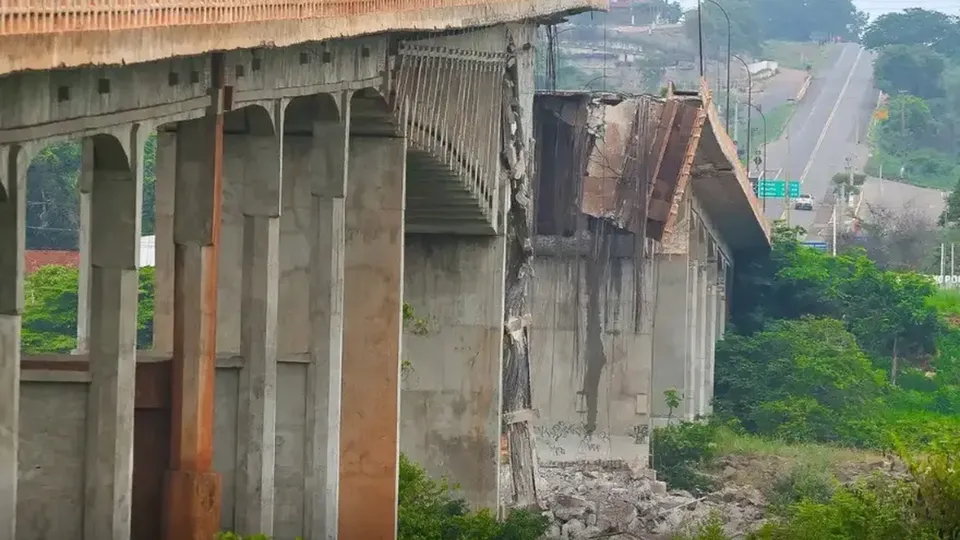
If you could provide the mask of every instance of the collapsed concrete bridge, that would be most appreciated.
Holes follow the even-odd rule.
[[[535,409],[503,417],[503,384],[509,217],[518,171],[534,169],[533,156],[505,159],[505,147],[534,148],[534,31],[541,18],[605,6],[598,0],[541,0],[479,3],[418,0],[217,4],[166,1],[67,6],[0,2],[0,377],[0,540],[208,538],[220,528],[287,538],[395,538],[398,449],[460,484],[474,506],[498,507],[502,492],[516,491],[500,481],[499,439],[504,422],[540,423],[554,415],[534,376]],[[71,355],[21,355],[26,168],[44,146],[69,139],[82,140],[78,349]],[[644,226],[665,246],[698,211],[716,224],[713,254],[764,244],[767,235],[745,196],[724,135],[713,131],[708,92],[696,97],[668,98],[665,107],[685,111],[663,126],[662,185],[653,189]],[[153,350],[136,351],[137,274],[145,147],[156,132],[156,281]],[[404,301],[430,318],[429,331],[403,333],[401,313]],[[523,335],[548,335],[535,306]],[[642,368],[628,374],[632,384],[657,391]],[[637,209],[617,226],[638,235]],[[610,219],[602,205],[581,210],[593,219]],[[671,365],[694,357],[685,348],[666,360]],[[406,357],[415,367],[405,379],[400,367]]]

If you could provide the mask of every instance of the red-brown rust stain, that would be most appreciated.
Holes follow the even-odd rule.
[[[76,372],[85,372],[89,371],[89,363],[85,360],[47,360],[39,359],[22,359],[20,365],[22,371],[34,370],[43,371]]]

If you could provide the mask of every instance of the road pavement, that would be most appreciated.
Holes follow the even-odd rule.
[[[838,47],[835,60],[815,76],[805,98],[798,106],[781,139],[768,145],[766,171],[769,178],[801,180],[801,193],[812,195],[816,202],[813,212],[795,210],[783,200],[766,199],[765,212],[769,219],[789,218],[790,225],[800,225],[816,236],[830,218],[832,199],[830,181],[833,175],[844,170],[848,158],[857,166],[861,166],[866,157],[865,146],[867,129],[879,93],[873,88],[872,73],[873,54],[849,42]]]

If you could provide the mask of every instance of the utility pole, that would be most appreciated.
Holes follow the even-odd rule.
[[[790,188],[791,154],[790,131],[789,123],[786,127],[787,159],[786,167],[784,169],[785,179],[784,177],[785,187],[784,199],[785,203],[785,215],[786,225],[789,226],[790,224],[791,209],[790,202]]]
[[[837,209],[836,198],[835,198],[833,207],[832,218],[832,255],[835,256],[837,255]]]
[[[882,200],[883,194],[883,166],[882,161],[879,166],[879,172],[878,170],[879,178],[879,191],[881,200]]]

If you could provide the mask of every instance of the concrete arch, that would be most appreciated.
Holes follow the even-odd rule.
[[[127,150],[122,142],[114,135],[105,133],[100,133],[89,137],[92,144],[93,156],[93,167],[95,171],[104,171],[131,172],[131,160]]]
[[[276,127],[279,120],[276,113],[277,107],[273,107],[268,103],[249,103],[240,108],[227,112],[224,116],[224,133],[240,133],[258,136],[270,136],[279,133]]]
[[[351,95],[350,90],[335,94],[325,93],[297,97],[288,101],[284,109],[284,129],[286,134],[293,135],[300,134],[304,135],[313,134],[314,124],[318,122],[334,124],[342,121],[346,112],[348,114]]]
[[[350,135],[385,136],[401,136],[400,124],[393,109],[379,90],[372,87],[367,87],[356,92],[350,99]]]

